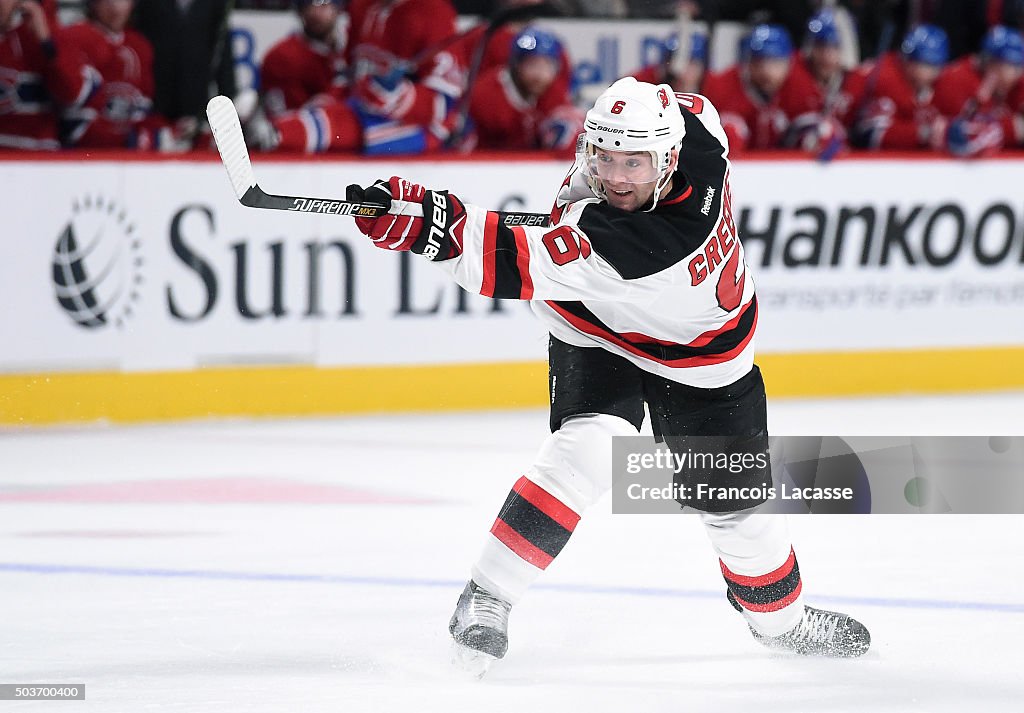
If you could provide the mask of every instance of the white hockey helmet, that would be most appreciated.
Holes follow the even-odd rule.
[[[626,77],[615,82],[598,97],[593,108],[587,112],[584,125],[585,133],[586,174],[592,189],[599,195],[604,195],[602,165],[596,148],[614,152],[647,152],[651,158],[649,170],[646,165],[629,179],[635,183],[656,182],[653,209],[663,188],[671,178],[671,151],[680,147],[685,134],[685,125],[679,104],[671,87],[666,84],[656,85],[638,81],[632,77]]]

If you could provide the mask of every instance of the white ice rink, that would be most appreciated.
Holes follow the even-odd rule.
[[[870,627],[875,641],[867,657],[851,661],[811,660],[768,653],[757,645],[726,601],[719,568],[697,519],[691,516],[612,516],[607,499],[585,517],[568,547],[512,615],[510,653],[483,681],[467,680],[450,667],[447,622],[476,552],[510,486],[529,463],[547,428],[544,412],[363,418],[310,421],[217,422],[145,427],[94,427],[0,432],[0,683],[85,683],[86,702],[0,702],[0,711],[294,711],[298,712],[681,711],[924,711],[1023,711],[1024,516],[803,516],[790,519],[809,603],[853,613]],[[998,396],[770,403],[771,428],[780,435],[1021,435],[1024,393]]]

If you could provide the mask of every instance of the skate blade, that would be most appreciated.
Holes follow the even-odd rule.
[[[470,648],[456,642],[452,642],[452,666],[467,675],[478,680],[483,678],[497,659],[489,654]]]

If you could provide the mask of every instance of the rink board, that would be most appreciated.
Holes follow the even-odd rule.
[[[129,421],[205,416],[311,414],[543,405],[545,332],[524,304],[467,295],[423,260],[376,251],[343,217],[245,209],[236,203],[220,163],[210,159],[152,161],[112,154],[75,162],[57,157],[29,160],[4,154],[0,167],[11,178],[2,197],[7,237],[0,246],[0,424],[106,419]],[[759,359],[772,397],[1024,388],[1024,197],[1024,161],[959,162],[850,159],[823,166],[803,161],[741,161],[731,171],[737,223],[760,295]],[[345,185],[399,173],[430,186],[448,187],[469,202],[499,208],[545,212],[567,165],[538,157],[514,160],[492,157],[474,161],[294,161],[257,159],[257,177],[267,191],[327,197],[343,195]]]

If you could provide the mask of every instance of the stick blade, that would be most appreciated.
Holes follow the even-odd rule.
[[[256,186],[256,181],[236,109],[230,98],[221,95],[211,99],[207,106],[207,115],[215,142],[237,198],[241,200],[248,190]]]

